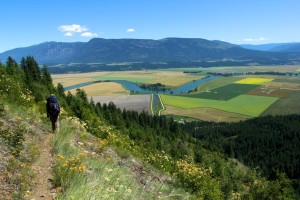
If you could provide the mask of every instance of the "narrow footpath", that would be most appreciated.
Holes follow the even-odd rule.
[[[29,199],[32,200],[51,200],[55,198],[56,193],[55,189],[53,189],[51,181],[53,180],[52,177],[52,168],[54,164],[54,161],[53,156],[51,152],[52,147],[51,146],[51,139],[53,135],[52,133],[47,133],[41,142],[40,151],[40,155],[37,161],[33,164],[32,168],[34,171],[35,176],[34,179],[34,185],[32,189],[33,189]]]

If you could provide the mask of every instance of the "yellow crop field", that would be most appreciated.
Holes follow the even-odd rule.
[[[258,85],[273,81],[275,79],[263,78],[247,78],[240,80],[233,83],[242,84],[256,84]]]
[[[101,83],[96,83],[91,85],[80,87],[80,89],[82,89],[86,92],[88,96],[115,96],[126,95],[129,93],[121,86],[123,85],[113,82],[99,82]],[[74,89],[70,90],[71,93],[74,94],[76,93],[76,89]]]

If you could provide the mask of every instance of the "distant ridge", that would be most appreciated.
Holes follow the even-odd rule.
[[[257,63],[262,60],[265,63],[275,63],[279,62],[284,63],[295,59],[295,55],[286,53],[264,52],[246,49],[236,45],[221,41],[213,41],[197,38],[167,38],[158,40],[144,39],[110,39],[94,38],[87,42],[76,42],[72,43],[56,42],[47,42],[35,45],[29,47],[19,48],[7,51],[0,54],[0,61],[4,64],[8,56],[12,56],[15,60],[20,61],[21,57],[29,55],[33,56],[39,63],[51,65],[59,64],[82,63],[101,63],[124,62],[175,62],[179,61],[188,62],[212,62],[228,60],[235,61],[247,61]]]
[[[240,46],[246,49],[255,50],[265,51],[278,52],[293,52],[300,53],[300,43],[270,43],[270,44],[252,45],[247,44],[241,45]]]

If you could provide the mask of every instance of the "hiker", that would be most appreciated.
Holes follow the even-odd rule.
[[[55,95],[53,94],[51,94],[50,97],[47,98],[46,111],[47,109],[47,118],[51,118],[50,119],[52,123],[52,131],[55,132],[57,131],[58,127],[58,122],[60,110],[59,103]]]

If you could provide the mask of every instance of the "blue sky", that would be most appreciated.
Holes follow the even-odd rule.
[[[87,41],[94,37],[107,38],[126,38],[159,39],[170,37],[202,38],[212,40],[222,40],[237,44],[256,44],[286,42],[300,42],[300,0],[0,0],[0,52],[14,48],[28,46],[48,41],[60,41],[64,42]]]

